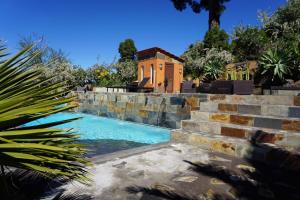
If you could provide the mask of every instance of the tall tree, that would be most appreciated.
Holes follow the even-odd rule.
[[[120,55],[120,62],[122,62],[128,60],[134,60],[135,58],[135,57],[137,50],[135,46],[135,44],[133,40],[131,39],[127,39],[125,40],[119,44],[119,50],[118,48]]]
[[[216,48],[226,50],[230,49],[229,48],[229,35],[223,30],[218,27],[214,27],[207,31],[204,37],[203,43],[205,48]]]
[[[181,11],[185,10],[189,5],[195,13],[200,13],[200,11],[204,9],[205,10],[209,12],[209,29],[210,29],[215,26],[220,26],[220,17],[221,15],[224,11],[226,7],[224,5],[225,3],[231,1],[229,0],[182,0],[171,0],[177,10]]]
[[[137,67],[136,56],[137,50],[135,46],[134,41],[131,39],[127,39],[120,43],[119,48],[120,57],[119,62],[115,63],[114,68],[116,69],[117,75],[121,82],[121,84],[125,84],[125,85],[137,79]]]

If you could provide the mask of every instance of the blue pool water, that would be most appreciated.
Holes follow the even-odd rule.
[[[83,118],[72,122],[57,126],[59,128],[68,129],[73,128],[76,133],[80,135],[80,140],[93,141],[110,141],[127,141],[137,143],[148,144],[152,144],[166,142],[170,140],[170,130],[168,129],[152,126],[124,121],[92,115],[80,113],[65,112],[56,114],[50,116],[28,124],[29,125],[34,125],[46,123],[78,117],[82,117]],[[109,143],[112,144],[112,142]]]

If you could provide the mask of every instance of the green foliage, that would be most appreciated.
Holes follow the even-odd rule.
[[[240,26],[235,28],[233,37],[232,46],[233,54],[237,57],[237,61],[254,60],[258,60],[258,59],[264,51],[266,47],[268,40],[266,33],[262,30],[257,27],[251,27],[247,26],[247,27]]]
[[[199,64],[201,60],[201,57],[205,56],[206,51],[205,53],[204,44],[201,42],[197,42],[193,44],[192,44],[187,51],[186,50],[182,56],[181,56],[184,60],[184,76],[187,77],[192,77],[193,79],[198,78],[203,74],[203,68],[199,68]]]
[[[136,80],[137,80],[137,70],[138,72],[137,66],[137,62],[133,60],[127,60],[125,61],[116,63],[114,66],[117,72],[117,74],[123,84],[128,84]]]
[[[223,74],[225,69],[223,64],[217,60],[212,60],[208,62],[207,62],[204,67],[204,75],[205,79],[209,81],[216,80]]]
[[[128,60],[134,60],[136,55],[137,50],[135,46],[134,41],[131,39],[126,39],[126,40],[120,43],[119,46],[120,60],[118,61],[122,62]]]
[[[280,52],[277,50],[270,50],[270,49],[264,54],[263,54],[259,61],[262,68],[261,74],[264,75],[269,78],[271,82],[276,84],[281,83],[283,83],[287,77],[291,74],[291,71],[288,65],[289,61],[289,58],[284,53]]]
[[[85,82],[88,76],[88,74],[86,70],[79,66],[74,66],[73,69],[73,74],[74,78],[75,86],[79,86],[83,87],[85,84]]]
[[[82,145],[74,143],[79,137],[73,133],[52,127],[61,124],[66,123],[76,119],[72,119],[45,124],[23,126],[26,124],[35,120],[72,108],[72,106],[60,106],[73,101],[72,97],[63,97],[62,95],[69,92],[65,86],[65,82],[52,81],[53,77],[40,82],[40,71],[31,68],[27,65],[37,56],[39,56],[39,52],[28,53],[32,48],[30,46],[25,48],[15,55],[9,58],[6,55],[4,46],[0,48],[0,126],[0,165],[9,167],[36,171],[46,176],[51,175],[57,176],[69,179],[76,179],[84,183],[90,181],[86,177],[86,170],[85,165],[90,163],[82,156],[86,151]],[[0,175],[0,182],[5,184],[5,180]],[[2,169],[2,174],[6,172]],[[5,190],[5,187],[0,190]]]
[[[292,73],[289,77],[295,80],[300,80],[300,59],[299,55],[300,43],[300,0],[289,0],[286,4],[274,12],[274,14],[269,17],[265,17],[263,27],[264,30],[270,39],[268,46],[272,51],[279,52],[287,58],[290,58],[284,61],[289,68]],[[283,76],[284,78],[287,76]]]
[[[199,78],[204,75],[207,80],[213,80],[218,79],[220,75],[224,73],[225,69],[225,65],[232,62],[233,58],[232,54],[228,51],[215,48],[207,49],[209,48],[204,48],[204,44],[201,42],[196,42],[195,44],[191,45],[187,51],[183,54],[182,58],[185,60],[184,65],[185,72],[184,76],[190,76],[193,78]]]
[[[119,78],[119,82],[123,85],[125,85],[137,79],[137,67],[136,56],[137,50],[135,46],[134,41],[131,39],[126,39],[126,40],[120,43],[119,48],[120,57],[119,62],[115,63],[113,67],[116,71],[116,76],[115,74],[114,78]]]
[[[229,36],[225,31],[220,29],[219,27],[213,27],[213,28],[206,32],[205,36],[203,41],[205,49],[206,48],[217,48],[227,50],[229,49]]]
[[[279,85],[284,83],[286,78],[292,79],[296,81],[300,79],[300,0],[289,0],[286,4],[278,9],[270,16],[263,13],[263,22],[262,27],[240,26],[235,28],[231,45],[229,45],[229,37],[224,30],[220,30],[218,26],[212,26],[205,36],[203,42],[198,42],[190,46],[189,49],[181,56],[184,60],[184,73],[185,77],[190,76],[193,78],[198,78],[204,75],[207,80],[219,79],[224,66],[229,62],[242,62],[248,60],[259,60],[259,69],[255,76],[258,82],[266,84],[274,84]],[[197,1],[183,0],[172,0],[175,8],[181,11],[188,7],[192,8],[194,12],[198,13],[203,9],[210,11],[207,6],[211,6],[218,1],[207,1],[201,0]],[[250,68],[245,71],[231,71],[225,74],[228,78],[235,79],[250,79]],[[229,54],[231,59],[222,58],[221,60],[215,58],[211,59],[212,55],[218,55],[221,50],[227,50],[232,52],[227,52],[227,57]],[[226,1],[219,1],[219,5],[223,5]],[[217,54],[215,49],[219,49]]]
[[[220,17],[223,12],[224,12],[225,8],[226,8],[224,4],[227,2],[231,1],[229,0],[200,0],[196,1],[188,0],[170,0],[172,1],[174,6],[177,10],[181,11],[185,10],[189,5],[195,13],[201,13],[199,12],[203,9],[209,12],[209,29],[213,28],[215,26],[220,26]]]
[[[203,66],[204,70],[204,74],[205,80],[210,81],[218,79],[225,73],[225,68],[226,64],[230,63],[233,59],[233,58],[232,54],[224,50],[221,50],[214,48],[206,50],[206,54],[205,57],[203,57],[201,64]]]
[[[108,66],[96,64],[89,68],[88,69],[86,73],[87,73],[87,79],[92,82],[95,86],[101,87],[105,87],[110,86],[112,82],[111,81],[111,72]]]
[[[275,39],[284,37],[283,38],[287,37],[290,38],[290,35],[300,33],[300,0],[288,0],[286,4],[274,12],[274,14],[270,17],[266,17],[264,20],[264,28],[268,35]]]

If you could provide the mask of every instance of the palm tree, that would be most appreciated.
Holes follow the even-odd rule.
[[[209,31],[212,27],[216,26],[220,27],[220,17],[221,15],[224,11],[226,7],[224,5],[225,3],[231,1],[229,0],[199,0],[199,2],[194,0],[171,0],[177,10],[182,11],[188,7],[186,6],[190,6],[195,13],[201,13],[199,12],[203,9],[209,12]]]
[[[5,196],[1,196],[1,199],[12,199],[5,174],[14,169],[31,170],[48,177],[59,177],[67,179],[75,179],[83,183],[88,183],[89,179],[86,175],[86,166],[90,164],[84,157],[85,149],[83,145],[74,143],[78,137],[78,135],[59,129],[52,127],[54,126],[69,122],[76,119],[71,119],[44,124],[34,125],[30,126],[26,124],[44,117],[73,108],[69,105],[63,106],[60,105],[70,103],[74,97],[63,97],[69,92],[65,87],[63,82],[50,83],[51,78],[39,82],[39,71],[33,70],[28,66],[30,61],[40,53],[27,54],[33,48],[30,46],[25,48],[15,55],[9,58],[4,46],[0,46],[0,166],[1,170],[0,179],[1,194],[6,191]]]

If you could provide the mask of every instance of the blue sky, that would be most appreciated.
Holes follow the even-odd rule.
[[[96,63],[98,58],[100,63],[104,62],[109,63],[113,61],[114,57],[118,56],[118,46],[121,41],[127,38],[132,38],[135,42],[138,50],[158,46],[167,50],[177,55],[181,55],[185,51],[189,44],[202,39],[208,28],[208,13],[195,14],[189,9],[183,12],[179,12],[175,10],[170,0],[0,0],[2,8],[0,14],[1,21],[0,38],[5,41],[11,52],[16,51],[18,40],[23,36],[27,36],[33,33],[44,36],[48,44],[55,49],[61,49],[66,53],[73,63],[86,67]],[[221,18],[221,27],[231,34],[233,29],[237,24],[254,25],[259,25],[257,14],[258,10],[265,10],[270,13],[280,6],[284,4],[286,0],[232,0],[226,4],[227,9]]]

